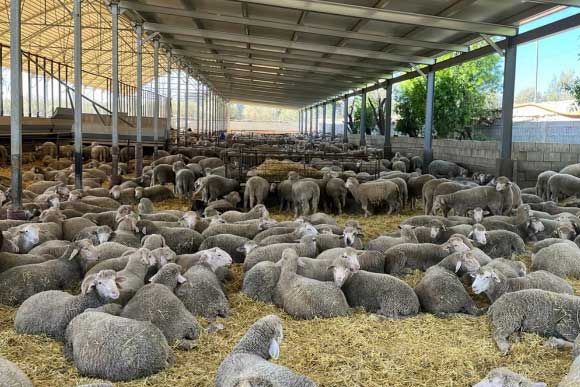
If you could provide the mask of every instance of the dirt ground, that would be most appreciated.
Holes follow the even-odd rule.
[[[314,379],[321,386],[394,386],[468,386],[478,381],[492,368],[506,366],[531,378],[555,387],[571,365],[570,354],[543,347],[544,338],[526,333],[508,356],[502,357],[491,340],[488,317],[456,316],[442,319],[426,314],[400,321],[383,320],[359,311],[348,317],[309,321],[295,321],[278,308],[250,300],[239,292],[243,273],[239,264],[233,267],[235,280],[226,286],[231,308],[231,316],[222,322],[226,328],[215,334],[203,334],[196,349],[189,351],[176,350],[176,363],[165,371],[151,377],[126,383],[116,383],[117,386],[213,386],[217,366],[254,321],[268,314],[277,314],[284,320],[284,339],[278,364],[287,366]],[[19,365],[28,375],[36,386],[71,386],[96,381],[79,376],[72,364],[64,360],[61,343],[43,337],[19,335],[14,332],[13,321],[16,309],[0,306],[0,354]],[[395,229],[401,221],[412,214],[408,212],[401,216],[378,215],[366,219],[358,216],[339,216],[339,224],[350,218],[357,219],[363,226],[366,240]],[[163,208],[187,209],[187,204],[176,200],[164,203]],[[417,272],[404,278],[412,287],[420,280],[422,273]],[[272,214],[278,220],[289,218],[290,214]],[[580,281],[572,283],[580,295]],[[529,264],[529,255],[519,258]]]

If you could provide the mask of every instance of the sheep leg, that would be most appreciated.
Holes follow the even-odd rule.
[[[190,350],[196,348],[198,344],[197,343],[195,340],[181,339],[176,341],[177,347],[178,349],[185,350]]]
[[[497,316],[497,321],[493,321],[493,329],[492,336],[498,348],[503,355],[507,355],[512,345],[509,343],[509,339],[513,334],[521,329],[521,323],[522,319],[519,319],[515,316],[507,316],[509,315],[501,316]]]
[[[544,346],[555,349],[562,350],[572,350],[574,346],[574,343],[566,340],[554,337],[550,338],[544,342]]]
[[[211,334],[219,331],[224,329],[224,328],[223,324],[217,323],[214,321],[215,322],[211,322],[207,329],[207,332]]]
[[[318,206],[319,198],[315,197],[313,197],[312,200],[312,204],[311,208],[312,210],[312,214],[316,213],[318,210]],[[328,212],[327,209],[326,212]]]
[[[468,304],[463,307],[463,311],[467,314],[475,316],[479,316],[483,315],[486,311],[485,307],[481,309],[476,306],[474,302],[470,299],[468,303]]]

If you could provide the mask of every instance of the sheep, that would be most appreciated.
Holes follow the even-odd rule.
[[[203,241],[199,248],[200,251],[207,250],[215,247],[219,247],[229,254],[235,263],[243,263],[245,255],[237,249],[244,246],[245,243],[249,242],[250,239],[230,234],[222,234],[209,237],[203,240]]]
[[[158,158],[151,163],[151,166],[154,167],[158,165],[166,164],[171,165],[176,162],[179,161],[184,161],[185,159],[183,155],[181,154],[178,154],[174,155],[169,155],[161,157]]]
[[[491,257],[493,258],[510,257],[514,254],[520,254],[525,252],[525,244],[518,234],[504,230],[500,230],[486,231],[485,227],[479,224],[476,224],[471,232],[468,236],[471,240],[476,241],[475,245]]]
[[[252,224],[245,224],[241,223],[229,224],[228,223],[211,225],[206,229],[201,234],[204,239],[215,235],[224,234],[230,234],[252,239],[261,231],[265,230],[269,223],[264,220],[260,220],[260,222]]]
[[[80,374],[84,376],[100,378],[112,381],[125,381],[145,377],[156,373],[166,368],[174,362],[174,356],[162,332],[152,323],[123,318],[105,313],[92,311],[87,311],[74,318],[66,329],[65,338],[64,354],[67,359],[73,361]]]
[[[141,247],[148,249],[153,251],[154,250],[158,248],[166,247],[166,243],[164,237],[160,235],[154,234],[150,234],[152,235],[147,235],[142,238],[141,241]]]
[[[295,229],[291,232],[283,234],[273,235],[262,239],[257,243],[261,246],[267,246],[272,244],[283,243],[292,243],[300,239],[304,236],[315,236],[318,234],[318,230],[315,227],[308,223],[304,223]],[[253,240],[256,241],[256,239]]]
[[[576,196],[580,191],[580,178],[572,175],[566,174],[555,174],[549,178],[547,187],[549,199],[555,202],[562,196]]]
[[[200,250],[193,254],[179,255],[175,257],[175,263],[182,267],[182,271],[186,271],[191,267],[204,262],[220,277],[224,277],[222,268],[230,265],[233,261],[232,257],[225,251],[218,247],[214,247],[206,250]]]
[[[149,198],[141,198],[139,201],[138,206],[138,210],[139,214],[152,214],[155,210],[153,203]]]
[[[263,218],[266,219],[269,217],[269,213],[266,207],[262,204],[258,204],[249,211],[248,212],[228,211],[221,214],[222,219],[228,223],[233,223],[240,222],[248,220],[259,219]]]
[[[281,259],[282,260],[280,278],[275,290],[275,299],[278,305],[294,318],[301,319],[312,319],[316,317],[325,318],[341,316],[347,315],[350,310],[346,299],[341,290],[332,283],[319,281],[300,276],[297,272],[299,262],[298,255],[294,249],[287,249],[283,251]]]
[[[434,200],[433,209],[433,213],[441,209],[446,217],[450,209],[453,209],[456,215],[465,216],[468,209],[473,209],[477,207],[490,210],[493,215],[498,215],[502,214],[503,202],[503,193],[494,187],[485,186],[487,187],[476,187],[463,190],[450,194],[437,196]],[[509,190],[509,187],[503,189],[504,191]]]
[[[117,276],[125,279],[122,282],[122,286],[119,297],[114,302],[123,305],[128,303],[131,298],[135,295],[138,290],[144,286],[145,278],[150,267],[154,266],[158,263],[149,250],[142,248],[129,255],[127,264],[125,268],[117,273]]]
[[[557,243],[539,250],[536,254],[532,254],[532,271],[544,270],[563,278],[569,277],[576,278],[580,278],[580,250],[577,246],[573,246],[568,243]]]
[[[321,193],[319,185],[312,181],[303,179],[297,181],[292,184],[292,200],[294,207],[295,218],[300,214],[305,215],[317,212]]]
[[[162,164],[154,166],[153,171],[151,182],[151,186],[160,185],[162,186],[168,184],[175,184],[175,177],[176,179],[175,173],[171,165]]]
[[[200,233],[202,233],[209,227],[210,223],[210,219],[202,219],[198,213],[194,211],[187,211],[179,218],[178,222],[180,226],[192,229]]]
[[[424,270],[438,263],[452,252],[465,252],[470,249],[462,240],[454,235],[445,245],[429,244],[430,243],[420,244],[406,243],[397,245],[389,249],[384,253],[385,259],[385,272],[392,274],[397,274],[409,269],[419,269]]]
[[[580,381],[580,356],[576,356],[575,360],[573,361],[568,373],[561,381],[558,385],[558,387],[575,387],[579,385]]]
[[[420,215],[416,216],[413,216],[402,221],[400,225],[407,225],[415,227],[427,226],[426,227],[438,226],[442,224],[446,227],[451,227],[459,225],[463,225],[467,222],[461,221],[457,221],[446,218],[441,216],[425,215]],[[473,224],[473,220],[466,223],[472,224]]]
[[[178,227],[168,227],[158,226],[154,223],[150,221],[140,220],[137,225],[138,229],[140,229],[142,234],[147,235],[154,234],[158,234],[164,237],[167,246],[171,248],[176,254],[188,254],[197,251],[203,240],[207,236],[203,236],[196,231],[188,228]]]
[[[109,191],[109,192],[113,199],[114,199],[123,205],[132,205],[136,203],[135,192],[135,188],[127,188],[123,189],[118,185],[114,185]]]
[[[419,198],[422,198],[423,188],[427,182],[435,179],[435,177],[431,175],[428,174],[415,177],[411,177],[407,182],[408,195],[409,199],[410,206],[413,211],[416,209],[416,203]]]
[[[563,243],[568,244],[572,247],[574,248],[578,248],[578,246],[575,242],[558,238],[548,238],[537,242],[532,246],[532,253],[536,253],[540,251],[542,249],[558,243]]]
[[[448,178],[454,178],[460,176],[466,176],[468,170],[454,163],[449,161],[439,160],[434,160],[429,164],[428,169],[429,173],[437,178],[445,177]]]
[[[268,261],[264,261],[256,264],[244,274],[242,286],[242,292],[252,299],[266,303],[273,303],[273,297],[280,275],[281,268],[279,263],[276,263]]]
[[[19,253],[28,253],[35,247],[47,241],[57,239],[57,237],[41,229],[39,224],[24,224],[8,231],[11,240],[17,248]]]
[[[405,163],[402,161],[398,160],[393,162],[391,167],[393,171],[407,172],[407,167]]]
[[[369,206],[375,206],[387,204],[389,208],[388,215],[401,209],[401,195],[398,186],[390,180],[383,180],[361,184],[354,178],[347,179],[346,186],[349,190],[355,199],[361,206],[364,212],[365,218],[372,214],[368,209]]]
[[[354,253],[356,253],[358,260],[360,270],[364,270],[370,272],[381,273],[385,273],[385,258],[383,253],[376,251],[360,250],[356,250],[350,247],[344,248],[336,248],[327,250],[319,254],[316,258],[318,260],[322,260],[331,261],[340,256],[346,254],[350,256]]]
[[[367,250],[371,250],[385,252],[390,248],[397,245],[405,243],[419,243],[419,242],[412,226],[403,225],[400,227],[401,231],[401,237],[380,236],[373,240],[369,241],[367,246]]]
[[[194,174],[188,169],[182,169],[177,171],[175,175],[175,181],[174,192],[177,197],[188,198],[192,195],[195,190],[194,188],[195,178]]]
[[[85,228],[77,233],[73,239],[73,241],[76,241],[84,239],[88,239],[96,246],[109,241],[109,240],[113,234],[113,230],[108,226],[93,226]]]
[[[475,273],[480,267],[478,260],[470,253],[463,252],[458,254],[453,254],[445,258],[440,262],[427,270],[425,275],[415,287],[415,291],[421,303],[422,310],[439,316],[443,316],[447,314],[461,312],[477,316],[482,314],[482,310],[478,309],[461,282],[457,277],[462,275]]]
[[[20,254],[8,252],[0,252],[0,273],[4,272],[14,267],[32,264],[42,263],[55,258],[50,255],[26,254]]]
[[[57,259],[47,261],[40,263],[17,266],[0,273],[0,304],[12,306],[20,305],[24,301],[33,295],[43,291],[68,289],[76,285],[82,279],[82,264],[86,261],[93,261],[97,259],[95,255],[82,252],[81,246],[75,243],[71,245],[63,255]]]
[[[71,320],[88,308],[96,308],[118,298],[120,294],[118,284],[123,282],[124,278],[111,270],[106,270],[86,276],[82,283],[80,295],[74,296],[62,291],[52,290],[38,293],[25,300],[17,311],[14,322],[16,332],[22,334],[46,335],[57,340],[63,340],[66,328]]]
[[[476,384],[472,387],[547,387],[546,383],[534,382],[531,380],[506,368],[496,368],[490,371],[486,376],[486,377]]]
[[[135,197],[138,201],[142,198],[147,198],[154,202],[160,202],[172,199],[175,197],[171,189],[165,186],[161,185],[156,185],[149,187],[139,187],[135,188]]]
[[[196,347],[195,341],[199,335],[200,327],[195,318],[185,307],[173,292],[178,285],[185,282],[186,278],[181,275],[181,267],[173,263],[168,263],[161,268],[157,274],[150,279],[150,283],[141,288],[123,309],[120,316],[134,320],[151,322],[161,330],[170,346],[176,344],[178,348],[187,350]]]
[[[509,352],[511,346],[508,340],[513,335],[520,332],[530,332],[545,336],[559,337],[572,342],[580,332],[580,325],[577,316],[580,311],[580,297],[564,294],[555,293],[537,289],[527,289],[510,293],[506,293],[491,305],[488,311],[492,327],[492,336],[500,352],[505,355]]]
[[[240,194],[236,191],[232,191],[221,199],[215,201],[208,204],[204,210],[204,213],[207,215],[210,210],[214,210],[220,212],[232,211],[237,209],[237,205],[241,202]]]
[[[399,177],[396,177],[392,178],[386,179],[397,184],[398,188],[399,188],[400,198],[402,207],[406,206],[408,202],[408,189],[407,184],[405,180]]]
[[[571,164],[565,167],[558,172],[561,174],[568,174],[573,176],[580,177],[580,163],[576,163],[578,164]]]
[[[514,261],[509,259],[501,258],[497,258],[492,260],[487,264],[482,266],[481,269],[483,271],[489,270],[493,270],[497,272],[501,272],[506,278],[512,278],[523,277],[526,275],[527,271],[526,267],[524,263],[520,261]]]
[[[254,176],[246,181],[244,192],[244,208],[254,208],[254,205],[263,204],[269,193],[270,185],[268,181],[262,177],[258,176]]]
[[[209,330],[214,331],[222,328],[221,324],[215,324],[217,317],[227,318],[229,314],[229,304],[220,282],[216,275],[215,271],[223,265],[224,261],[220,261],[211,254],[202,254],[198,263],[190,267],[184,274],[186,281],[178,286],[175,293],[182,302],[189,312],[196,316],[201,316],[207,319],[211,324]]]
[[[413,231],[418,242],[414,243],[429,243],[442,244],[448,241],[450,237],[455,234],[459,234],[467,236],[473,230],[473,226],[469,224],[464,224],[448,227],[442,222],[435,218],[431,223],[431,227],[415,227]],[[410,226],[404,224],[401,228]]]
[[[284,180],[276,185],[275,183],[271,184],[270,188],[270,192],[276,192],[279,199],[280,206],[279,210],[284,212],[284,209],[290,210],[292,205],[292,180]]]
[[[23,371],[18,368],[15,364],[0,356],[0,386],[5,387],[33,387],[33,384]]]
[[[432,214],[432,209],[435,189],[441,184],[450,181],[450,180],[443,178],[439,179],[435,178],[435,179],[430,180],[423,185],[422,192],[422,196],[424,208],[424,215],[428,215]]]
[[[35,147],[35,151],[37,155],[41,158],[48,156],[55,158],[57,157],[58,151],[57,145],[53,142],[44,142],[44,143],[40,145]]]
[[[269,237],[274,236],[280,235],[289,234],[295,231],[297,227],[287,226],[280,226],[276,225],[259,232],[253,239],[257,244],[261,244],[263,240]]]
[[[472,289],[475,294],[485,293],[492,303],[504,294],[525,289],[540,289],[557,293],[568,294],[574,294],[573,288],[563,279],[551,273],[541,270],[530,273],[523,277],[511,278],[507,278],[502,272],[487,268],[479,270],[472,284]]]
[[[331,177],[326,184],[326,193],[329,199],[334,206],[340,216],[342,214],[342,210],[346,207],[346,196],[348,192],[344,181],[337,177]]]
[[[239,191],[239,182],[234,179],[229,179],[221,176],[213,175],[198,179],[195,185],[199,187],[194,194],[193,198],[197,200],[203,192],[203,200],[206,202],[210,202],[215,201],[233,191]]]
[[[299,256],[312,258],[316,256],[317,250],[316,241],[316,237],[307,235],[301,238],[299,243],[284,243],[274,244],[267,246],[263,246],[251,248],[255,246],[255,242],[250,241],[244,246],[246,253],[246,257],[244,261],[244,271],[248,270],[259,262],[266,261],[276,262],[281,258],[281,254],[287,249],[293,249]]]
[[[268,362],[269,358],[278,359],[283,336],[283,331],[281,319],[274,315],[268,315],[255,322],[238,342],[231,352],[222,362],[218,368],[215,383],[216,387],[250,386],[281,386],[316,387],[316,383],[307,377],[297,374],[285,367]]]

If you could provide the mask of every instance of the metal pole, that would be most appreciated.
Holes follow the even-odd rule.
[[[427,93],[426,97],[425,118],[424,145],[424,167],[426,168],[430,163],[433,159],[432,141],[433,133],[433,118],[434,104],[435,82],[435,72],[431,68],[427,75]]]
[[[171,118],[172,114],[171,107],[171,64],[172,58],[171,49],[168,49],[166,54],[167,62],[167,98],[166,102],[167,116],[167,123],[166,127],[165,140],[168,141],[170,140]]]
[[[185,121],[184,124],[184,128],[186,131],[189,130],[189,75],[187,71],[185,73],[185,95],[184,99],[185,109],[184,117]]]
[[[179,144],[180,135],[181,123],[181,68],[181,62],[178,66],[177,77],[177,98],[176,105],[177,103],[176,120],[176,127],[175,127],[177,134],[177,143]]]
[[[310,123],[309,134],[311,138],[313,135],[313,107],[311,107],[310,110]]]
[[[75,185],[76,189],[82,190],[83,186],[82,181],[83,155],[82,150],[82,29],[82,22],[81,18],[82,4],[82,0],[75,0],[73,13],[74,21],[74,88],[75,92],[74,115],[74,139],[75,173]]]
[[[22,64],[21,41],[21,0],[11,0],[10,5],[10,55],[11,115],[10,119],[11,127],[11,176],[12,198],[12,206],[13,210],[21,210],[22,204],[22,189],[21,164],[22,160],[21,156],[22,150],[22,117],[23,113],[22,106]]]
[[[197,88],[196,103],[196,117],[197,115],[196,124],[197,134],[199,137],[200,131],[200,84],[199,79],[196,79]]]
[[[302,134],[302,110],[299,110],[298,114],[299,114],[298,120],[298,124],[299,134]]]
[[[337,108],[336,104],[336,100],[333,100],[332,103],[332,116],[331,135],[331,139],[332,141],[335,139],[336,133],[336,108]]]
[[[154,53],[153,57],[154,75],[154,101],[153,124],[154,150],[154,157],[157,157],[158,151],[158,140],[159,118],[159,109],[160,105],[159,90],[159,47],[160,45],[159,40],[156,36],[154,39]]]
[[[206,102],[205,93],[205,85],[201,83],[201,110],[200,108],[201,116],[201,124],[202,132],[204,136],[208,133],[206,131],[205,120],[205,106]]]
[[[315,135],[318,136],[319,132],[318,124],[319,122],[319,105],[316,105],[315,109],[316,113],[315,120]]]
[[[112,157],[112,179],[118,180],[118,168],[119,146],[118,126],[119,94],[118,54],[118,23],[119,9],[118,2],[114,1],[111,2],[112,24],[112,147],[111,151]]]
[[[142,176],[143,166],[143,153],[142,134],[143,130],[142,125],[142,63],[143,30],[142,24],[137,24],[135,28],[136,36],[136,92],[136,133],[135,160],[136,160],[135,167],[135,173],[137,177]]]
[[[367,100],[366,95],[366,91],[367,90],[363,89],[361,97],[362,98],[361,102],[360,119],[360,125],[359,129],[360,139],[359,145],[362,146],[366,146],[366,106]]]
[[[386,96],[384,116],[384,159],[392,159],[391,129],[391,125],[392,95],[392,83],[388,81],[386,88]]]
[[[322,136],[324,140],[326,136],[326,101],[322,106],[322,117],[323,115],[322,124]]]
[[[513,178],[512,142],[513,110],[516,67],[517,45],[514,38],[507,38],[507,43],[505,51],[504,82],[503,87],[502,110],[502,132],[500,150],[500,159],[497,166],[498,176],[505,176],[511,179]]]
[[[344,95],[343,110],[343,143],[348,143],[348,96]]]

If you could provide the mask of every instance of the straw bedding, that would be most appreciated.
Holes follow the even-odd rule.
[[[145,379],[116,384],[116,386],[211,386],[218,366],[247,328],[257,319],[267,314],[278,314],[284,321],[284,340],[278,362],[312,378],[321,386],[466,386],[477,382],[493,367],[506,366],[533,379],[543,381],[554,387],[566,373],[571,362],[569,354],[542,347],[544,338],[531,334],[524,334],[508,356],[502,358],[491,339],[488,318],[484,316],[477,318],[460,315],[442,319],[426,314],[400,321],[383,320],[359,311],[348,317],[309,321],[295,321],[274,306],[252,301],[239,292],[242,276],[240,264],[233,267],[236,279],[226,286],[231,305],[231,317],[222,321],[226,328],[214,335],[203,334],[196,349],[188,352],[176,350],[177,358],[175,365],[163,372]],[[17,335],[13,328],[14,308],[0,307],[0,354],[19,365],[37,386],[72,386],[95,381],[80,377],[73,366],[64,359],[61,344],[53,340],[35,336]],[[410,213],[401,216],[375,216],[366,219],[356,217],[364,228],[366,240],[394,229]],[[404,278],[413,287],[424,274],[417,271]],[[164,203],[163,207],[182,208],[187,205],[176,200]],[[289,215],[273,214],[278,220],[287,219]],[[580,280],[572,283],[580,295]],[[349,217],[339,217],[339,223],[344,223]],[[520,257],[528,264],[529,258]]]

